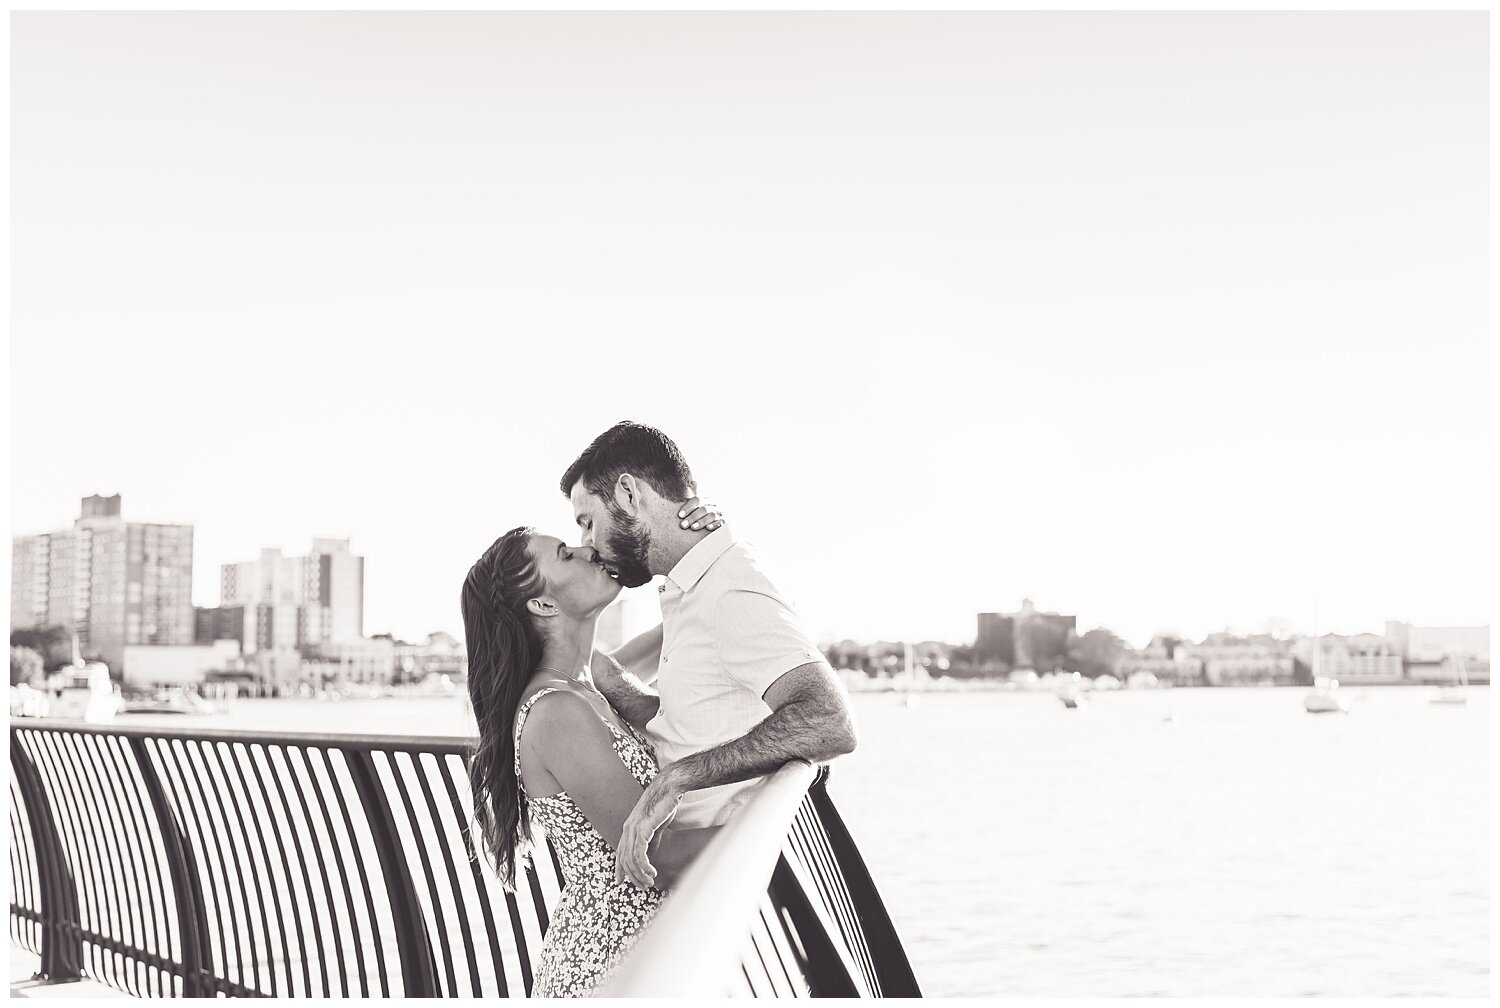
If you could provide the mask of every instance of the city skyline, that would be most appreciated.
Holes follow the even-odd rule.
[[[227,593],[226,586],[245,570],[258,570],[267,565],[301,565],[315,558],[349,554],[353,548],[351,539],[310,538],[312,557],[284,556],[289,550],[285,545],[261,547],[255,559],[210,563],[217,573],[211,582],[218,588],[211,602],[200,592],[196,576],[193,585],[192,607],[200,611],[264,601],[256,587]],[[1197,640],[1224,633],[1247,636],[1266,634],[1283,638],[1334,635],[1378,634],[1377,629],[1332,629],[1306,630],[1270,618],[1258,626],[1218,626],[1196,634],[1176,631],[1168,620],[1148,638],[1137,640],[1103,623],[1081,624],[1065,605],[1052,609],[1038,608],[1030,597],[1019,599],[1018,608],[1046,617],[1061,615],[1078,634],[1098,627],[1116,632],[1130,648],[1141,649],[1158,636],[1178,636],[1185,640]],[[419,640],[432,633],[447,633],[462,641],[463,636],[461,623],[455,628],[439,626],[408,636],[382,628],[361,634],[357,628],[363,623],[364,556],[352,556],[357,565],[358,594],[349,598],[352,639],[388,636],[398,639]],[[640,632],[656,622],[641,603],[649,603],[655,594],[648,585],[621,593],[619,623],[628,635]],[[118,495],[95,494],[81,499],[82,517],[76,524],[85,525],[95,509],[112,506],[116,520],[126,519]],[[903,640],[981,646],[983,634],[971,633],[963,638],[872,637],[857,640],[862,643],[890,642]],[[190,531],[189,542],[198,536],[194,522],[149,522],[137,523],[159,528],[184,527]],[[60,526],[42,533],[24,533],[13,538],[24,539],[71,533],[73,526]],[[1461,627],[1487,624],[1446,621],[1427,621],[1436,627]],[[1000,609],[969,614],[971,621],[976,615],[982,624],[986,616],[1011,616]],[[830,645],[854,641],[856,637],[822,637],[819,642]],[[1407,622],[1394,616],[1382,621],[1382,631],[1393,622]],[[303,576],[297,572],[288,583],[302,584]],[[203,562],[195,555],[194,569]],[[44,625],[32,622],[28,626]]]
[[[975,612],[1012,610],[1025,597],[1141,644],[1162,629],[1197,638],[1219,629],[1372,632],[1388,621],[1487,623],[1487,400],[1487,68],[1483,14],[451,15],[224,14],[18,15],[13,19],[12,535],[64,525],[82,495],[122,493],[130,519],[195,525],[194,603],[210,605],[220,565],[326,538],[350,539],[369,561],[364,628],[408,639],[459,626],[457,594],[467,567],[500,532],[523,523],[577,541],[557,477],[597,432],[626,417],[665,429],[819,639],[971,640]]]

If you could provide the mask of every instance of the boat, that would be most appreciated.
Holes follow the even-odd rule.
[[[121,699],[118,686],[112,682],[107,665],[103,662],[75,660],[74,664],[62,668],[53,673],[53,680],[59,684],[50,691],[45,717],[100,723],[111,721],[121,710]]]
[[[1078,709],[1083,701],[1087,700],[1081,675],[1075,671],[1069,676],[1059,676],[1056,681],[1056,694],[1066,709]]]
[[[1310,713],[1348,713],[1349,707],[1344,697],[1337,692],[1338,679],[1324,679],[1318,676],[1315,680],[1315,691],[1304,698],[1304,709]]]
[[[125,702],[122,712],[126,714],[167,715],[212,715],[220,712],[218,707],[193,692],[180,687],[159,690],[149,698],[138,698]]]
[[[1466,660],[1463,656],[1453,655],[1452,659],[1456,672],[1455,683],[1438,687],[1429,694],[1429,702],[1441,705],[1467,705],[1467,687]]]

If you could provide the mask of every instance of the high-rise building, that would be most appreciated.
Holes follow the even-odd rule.
[[[118,678],[123,674],[126,645],[181,645],[193,643],[192,571],[193,531],[192,525],[124,522],[119,494],[107,497],[96,495],[82,499],[80,516],[71,529],[13,539],[12,630],[60,624],[74,630],[82,656],[101,658]]]
[[[1012,615],[998,613],[979,613],[977,617],[978,624],[974,660],[981,668],[997,669],[1004,665],[1007,669],[1014,666],[1015,646],[1014,641],[1015,621]]]
[[[243,646],[247,654],[266,649],[296,649],[310,651],[363,641],[363,606],[364,558],[353,554],[348,540],[316,539],[308,556],[286,557],[278,549],[263,549],[258,560],[222,565],[220,609],[242,610],[238,617],[207,616],[222,625],[225,620],[237,620]]]

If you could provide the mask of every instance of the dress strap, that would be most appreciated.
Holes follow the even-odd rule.
[[[521,734],[525,720],[530,710],[536,701],[547,694],[561,691],[554,687],[546,687],[536,692],[521,705],[517,712],[514,730],[513,748],[514,752],[514,770],[518,783],[521,778],[521,772],[519,756]]]

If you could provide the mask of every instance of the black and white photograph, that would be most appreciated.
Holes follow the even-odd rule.
[[[13,10],[9,22],[10,989],[12,998],[972,998],[1208,999],[1486,998],[1491,995],[1491,11],[1487,10]]]

